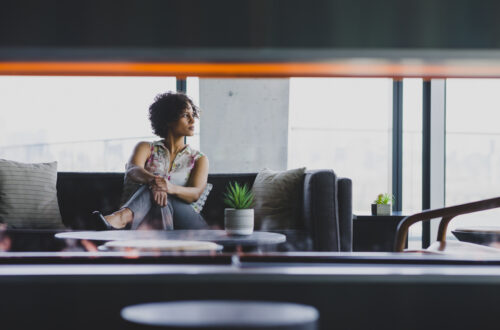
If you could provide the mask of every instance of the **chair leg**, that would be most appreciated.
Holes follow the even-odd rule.
[[[446,232],[449,222],[456,216],[444,216],[440,222],[438,230],[437,239],[439,241],[444,242],[446,239]]]

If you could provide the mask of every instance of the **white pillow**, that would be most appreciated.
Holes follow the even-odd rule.
[[[207,183],[207,184],[202,194],[198,200],[192,203],[191,204],[195,211],[195,212],[200,213],[203,208],[207,198],[209,194],[212,189],[213,185],[211,183]]]
[[[254,195],[254,206],[255,228],[259,230],[269,230],[298,229],[301,216],[300,210],[303,180],[306,167],[283,171],[274,171],[267,169],[261,170],[257,175],[252,188]]]
[[[58,204],[56,187],[57,179],[57,162],[32,164],[23,163],[0,159],[0,222],[6,223],[9,228],[55,229],[64,228],[61,217]]]

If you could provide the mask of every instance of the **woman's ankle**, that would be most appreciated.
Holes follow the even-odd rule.
[[[134,215],[132,211],[128,208],[124,208],[120,210],[121,212],[120,216],[124,221],[127,224],[131,223],[133,220],[133,215]]]
[[[128,208],[123,208],[121,209],[116,211],[109,215],[105,216],[106,221],[111,224],[114,228],[119,229],[126,227],[127,225],[133,221],[133,212]]]

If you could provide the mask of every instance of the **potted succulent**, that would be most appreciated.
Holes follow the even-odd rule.
[[[391,213],[391,204],[394,200],[393,196],[387,193],[382,193],[384,194],[379,194],[376,199],[371,205],[372,215],[390,215]]]
[[[253,206],[254,196],[252,192],[245,183],[245,185],[241,186],[236,182],[230,183],[224,195],[224,202],[229,208],[224,209],[224,221],[225,229],[228,235],[248,235],[252,234],[254,226],[254,211],[251,207]]]

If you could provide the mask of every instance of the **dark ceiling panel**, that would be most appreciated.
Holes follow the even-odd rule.
[[[470,50],[483,51],[500,50],[500,1],[485,0],[347,0],[148,0],[1,0],[0,5],[0,59],[48,59],[82,58],[99,59],[122,58],[152,60],[166,56],[172,56],[178,59],[227,59],[226,50],[257,60],[276,60],[315,57],[318,51],[327,57],[334,57],[337,51],[354,50],[352,54],[362,56],[364,51],[377,50]]]

